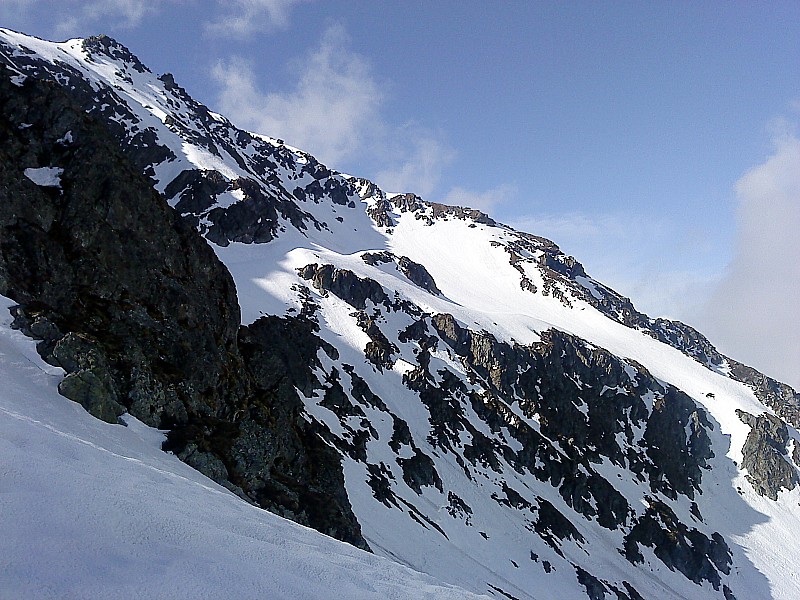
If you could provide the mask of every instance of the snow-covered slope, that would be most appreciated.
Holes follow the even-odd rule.
[[[104,423],[90,416],[79,405],[59,395],[56,387],[64,372],[43,362],[36,352],[33,341],[10,329],[9,300],[0,296],[0,446],[1,464],[0,492],[0,597],[21,599],[152,598],[195,600],[205,598],[280,598],[447,599],[478,598],[469,592],[437,583],[434,579],[253,507],[160,449],[163,433],[147,427],[128,415],[125,427]]]
[[[169,76],[155,77],[123,47],[105,37],[54,44],[2,30],[0,56],[21,86],[26,77],[53,79],[65,86],[90,114],[105,119],[130,157],[178,212],[199,228],[234,277],[245,325],[267,314],[310,320],[324,344],[309,360],[317,382],[303,393],[306,420],[321,425],[321,437],[342,455],[346,492],[371,550],[463,588],[505,598],[800,598],[800,571],[791,558],[800,529],[797,465],[800,460],[797,399],[793,392],[718,354],[702,336],[682,324],[646,317],[548,241],[507,227],[476,211],[428,203],[410,194],[386,194],[370,182],[332,171],[305,153],[275,139],[244,132],[190,98]],[[778,412],[790,425],[763,417]]]

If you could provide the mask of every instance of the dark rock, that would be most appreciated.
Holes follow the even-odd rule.
[[[365,357],[381,371],[385,368],[391,368],[393,363],[392,356],[399,350],[396,346],[390,342],[380,329],[375,319],[368,316],[364,311],[360,311],[357,315],[357,322],[359,326],[369,337],[371,341],[368,342],[364,350]]]
[[[440,295],[441,293],[432,277],[424,266],[409,259],[403,256],[399,258],[398,265],[400,270],[411,282],[433,294]]]
[[[414,457],[406,459],[400,458],[397,462],[401,466],[403,473],[403,478],[407,485],[418,494],[422,493],[422,486],[435,486],[439,491],[443,491],[443,484],[436,470],[432,459],[416,447]]]
[[[127,48],[112,38],[106,35],[100,35],[87,38],[83,40],[82,47],[89,55],[93,57],[99,54],[103,55],[115,60],[124,62],[140,73],[146,73],[150,72],[145,65],[142,64],[137,57],[130,52]]]
[[[760,401],[774,410],[777,415],[796,428],[800,428],[800,393],[795,392],[791,387],[766,376],[752,368],[727,358],[731,368],[731,378],[746,384],[752,388]]]
[[[651,486],[654,491],[660,491],[675,499],[677,492],[693,499],[695,490],[699,490],[702,476],[701,469],[707,467],[707,460],[713,457],[710,440],[706,431],[710,426],[704,411],[698,407],[690,397],[675,388],[668,387],[665,394],[656,400],[645,431],[644,438],[648,445],[647,453],[656,469],[651,474]],[[687,440],[687,428],[690,433]]]
[[[117,423],[119,416],[125,412],[125,408],[117,401],[117,396],[110,378],[106,373],[98,369],[87,369],[67,374],[59,384],[58,389],[61,394],[69,399],[79,403],[91,414],[97,418],[110,423]]]
[[[231,188],[242,191],[244,199],[227,207],[215,206],[206,213],[200,212],[197,216],[203,216],[212,224],[204,233],[207,239],[221,246],[227,246],[230,242],[251,243],[267,243],[276,237],[280,226],[280,218],[289,221],[299,230],[305,230],[307,221],[318,228],[323,227],[311,215],[301,210],[289,197],[276,190],[266,190],[254,179],[240,178],[231,182]]]
[[[222,174],[214,170],[205,171],[195,169],[183,171],[165,187],[165,196],[169,201],[178,196],[178,201],[175,205],[175,209],[182,214],[190,214],[199,215],[211,208],[215,204],[218,195],[229,189],[229,183]]]
[[[209,452],[204,452],[198,449],[196,444],[190,443],[177,455],[180,459],[216,482],[223,483],[227,481],[229,477],[228,471],[220,458]]]
[[[646,512],[626,536],[624,542],[624,553],[627,559],[633,563],[642,562],[644,558],[638,548],[639,544],[652,547],[656,556],[672,570],[678,570],[695,583],[707,581],[717,590],[721,588],[721,574],[729,575],[732,558],[730,550],[721,535],[715,532],[709,537],[696,529],[690,528],[680,521],[672,510],[665,503],[648,497],[649,506]]]
[[[299,269],[299,273],[302,278],[311,281],[313,286],[319,290],[329,292],[356,308],[363,310],[366,306],[366,301],[370,300],[374,305],[388,303],[389,299],[382,287],[375,281],[368,278],[362,279],[351,271],[344,269],[338,269],[329,264],[321,265],[311,264]]]
[[[6,68],[0,66],[0,227],[0,293],[21,304],[14,310],[16,327],[40,340],[38,348],[45,359],[69,371],[59,387],[61,393],[85,406],[93,415],[113,423],[125,409],[149,425],[170,429],[165,448],[250,501],[343,540],[367,548],[345,492],[340,455],[323,440],[321,426],[305,419],[297,389],[310,393],[322,386],[313,373],[320,349],[334,356],[336,351],[315,335],[317,324],[305,317],[260,320],[240,331],[238,302],[232,278],[203,238],[167,205],[138,167],[121,152],[114,132],[74,102],[61,85],[29,77],[21,87],[11,83]],[[57,166],[63,169],[60,190],[37,186],[22,174],[26,167]],[[73,134],[71,144],[58,143],[69,130]]]
[[[786,458],[787,451],[786,446],[789,440],[788,428],[782,420],[768,413],[755,416],[737,409],[737,414],[741,420],[752,428],[742,449],[743,455],[742,467],[747,469],[747,479],[759,494],[777,500],[778,494],[782,489],[793,490],[799,483],[797,470]]]
[[[604,600],[606,597],[606,593],[609,592],[608,588],[597,578],[578,566],[574,565],[578,581],[584,588],[589,599],[592,600]]]
[[[98,368],[104,371],[108,371],[108,363],[99,345],[75,333],[70,332],[60,338],[55,344],[50,355],[46,360],[52,364],[59,366],[69,373],[83,369]]]
[[[541,498],[537,498],[538,507],[537,510],[537,519],[533,526],[537,534],[557,553],[563,557],[563,553],[561,549],[561,543],[566,539],[581,542],[586,541],[574,525],[559,511],[548,501]]]
[[[371,266],[375,266],[392,262],[395,260],[395,256],[391,252],[385,251],[380,252],[366,252],[361,255],[362,260],[367,264]]]
[[[395,263],[399,271],[409,279],[412,283],[433,294],[441,295],[441,293],[432,277],[424,266],[404,256],[398,257],[387,251],[381,252],[369,252],[362,254],[361,258],[367,265],[376,266],[380,264]]]

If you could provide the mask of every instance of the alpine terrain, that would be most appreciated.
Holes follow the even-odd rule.
[[[282,140],[241,130],[190,97],[169,74],[155,75],[121,44],[105,36],[54,43],[0,29],[0,366],[3,384],[0,390],[0,567],[1,598],[75,597],[448,598],[640,600],[800,598],[800,569],[795,558],[800,531],[800,394],[719,352],[700,333],[680,322],[647,317],[545,238],[512,229],[473,209],[431,203],[409,192],[391,193],[362,178],[339,173]]]

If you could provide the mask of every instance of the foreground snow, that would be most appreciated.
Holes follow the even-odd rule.
[[[458,599],[483,597],[437,583],[433,579],[250,506],[160,449],[162,434],[129,417],[127,427],[100,422],[55,391],[63,372],[40,361],[32,341],[9,329],[9,301],[0,297],[0,486],[0,598],[160,598],[377,599],[398,598]]]

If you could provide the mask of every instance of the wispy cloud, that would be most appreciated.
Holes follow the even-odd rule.
[[[15,28],[23,30],[33,27],[39,30],[41,35],[62,39],[73,36],[86,36],[102,31],[136,28],[143,24],[147,18],[157,15],[170,5],[190,4],[196,0],[63,0],[59,2],[43,2],[39,0],[0,0],[0,20],[6,27],[11,22]]]
[[[118,19],[123,26],[137,26],[147,14],[157,12],[166,2],[162,1],[140,0],[99,0],[97,1],[83,3],[83,7],[82,12],[84,16],[93,20],[103,18],[107,18]]]
[[[371,172],[359,170],[355,174],[372,178],[380,187],[391,192],[414,192],[426,198],[437,191],[443,170],[455,160],[456,152],[443,140],[444,136],[434,129],[415,123],[393,124],[384,113],[384,89],[365,58],[350,49],[350,38],[340,24],[327,29],[317,47],[302,59],[294,62],[297,79],[289,90],[268,92],[261,90],[253,64],[241,58],[219,61],[211,73],[218,87],[217,109],[243,128],[286,140],[290,144],[309,152],[328,165],[339,170],[370,164]],[[500,188],[479,194],[459,189],[460,196],[487,207],[504,192]],[[455,199],[455,191],[446,196]]]
[[[212,74],[220,89],[218,98],[220,110],[239,125],[259,133],[281,138],[312,153],[324,162],[335,165],[349,158],[369,143],[375,129],[382,126],[379,110],[382,95],[366,61],[347,47],[348,41],[345,31],[340,25],[327,29],[319,47],[298,64],[301,68],[301,74],[293,91],[281,93],[274,92],[264,93],[259,89],[252,65],[240,58],[217,62]]]
[[[468,207],[480,210],[491,215],[500,206],[506,203],[514,197],[518,191],[515,186],[508,184],[502,184],[497,187],[480,192],[469,190],[459,186],[452,188],[442,200],[443,203],[448,204]]]
[[[431,132],[419,127],[403,127],[398,129],[388,142],[395,146],[391,151],[384,145],[383,152],[389,165],[375,174],[373,178],[380,187],[388,192],[412,192],[427,198],[437,189],[443,169],[455,159],[456,152]]]
[[[224,35],[232,34],[248,36],[260,31],[278,29],[284,29],[289,26],[291,12],[295,5],[311,0],[218,0],[220,12],[225,13],[206,23],[206,30],[213,34]]]
[[[789,126],[775,136],[773,153],[765,161],[748,172],[736,183],[739,204],[735,255],[726,274],[714,292],[702,316],[710,336],[726,353],[800,389],[800,288],[800,246],[798,235],[800,228],[800,141]]]
[[[139,26],[147,16],[157,14],[167,5],[185,2],[186,0],[65,0],[52,9],[58,13],[58,24],[55,31],[61,35],[87,34],[86,28],[105,21],[109,27],[126,29]]]
[[[34,0],[0,0],[0,18],[7,19],[13,16],[17,17],[22,16],[20,13],[27,13],[34,5]]]

